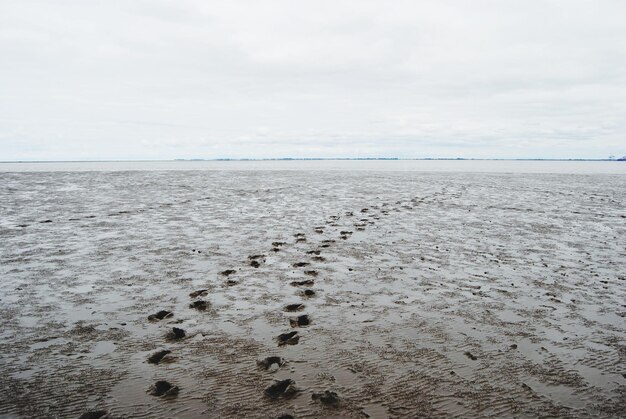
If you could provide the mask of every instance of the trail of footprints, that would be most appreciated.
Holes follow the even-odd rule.
[[[107,217],[114,217],[144,213],[150,210],[156,210],[182,204],[189,204],[211,199],[211,197],[204,197],[193,200],[187,199],[182,201],[165,203],[158,204],[150,207],[131,210],[122,210],[106,214]],[[46,224],[52,223],[56,220],[48,219],[44,219],[38,221],[32,220],[28,223],[21,223],[14,226],[18,228],[25,228],[30,227],[33,223]],[[92,214],[80,217],[73,217],[65,219],[57,220],[56,221],[66,221],[73,222],[90,219],[98,218],[98,216]]]
[[[445,193],[445,189],[425,197],[412,199],[408,202],[396,201],[395,205],[386,203],[355,211],[346,211],[343,216],[350,219],[362,216],[352,222],[357,231],[363,231],[370,225],[374,225],[376,221],[392,212],[400,212],[404,209],[412,210],[425,200]],[[311,268],[311,262],[305,261],[298,261],[291,264],[292,268],[302,268],[303,279],[291,281],[290,285],[299,290],[295,293],[305,299],[316,296],[318,291],[313,289],[318,271]],[[291,378],[286,380],[275,381],[264,390],[264,396],[271,400],[288,399],[295,397],[303,392]],[[298,329],[309,326],[313,320],[306,311],[307,305],[303,302],[289,302],[283,306],[283,311],[295,314],[288,318],[290,329]],[[336,237],[341,240],[348,240],[354,232],[346,230],[338,231],[340,215],[330,215],[323,226],[313,227],[313,233],[322,234],[335,230]],[[155,397],[172,398],[178,396],[179,387],[165,380],[159,380],[149,387],[148,392]],[[315,248],[303,252],[311,261],[324,263],[326,259],[321,252],[339,243],[336,239],[322,239]],[[334,408],[341,405],[340,396],[335,392],[327,390],[320,393],[312,393],[311,399],[320,403],[327,408]],[[282,357],[275,354],[257,362],[258,367],[270,373],[275,372],[288,362]],[[274,337],[278,348],[301,343],[301,336],[298,330],[289,330]],[[206,311],[210,303],[201,298],[209,294],[207,289],[194,290],[189,295],[192,300],[188,307],[201,311]],[[159,350],[149,355],[147,362],[154,365],[173,361],[173,350]],[[166,341],[175,342],[185,339],[186,332],[181,328],[173,327],[165,336]],[[231,277],[238,272],[234,269],[227,269],[219,273],[225,280],[225,286],[234,286],[240,283]],[[162,310],[147,317],[149,321],[156,322],[173,317],[174,313],[166,310]],[[260,254],[248,256],[248,266],[258,269],[265,260],[265,255]],[[291,244],[283,241],[273,241],[270,250],[277,253]],[[306,233],[298,232],[293,235],[294,239],[293,245],[308,243]],[[286,419],[293,418],[292,414],[283,414],[276,419]]]

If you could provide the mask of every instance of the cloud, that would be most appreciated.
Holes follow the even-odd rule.
[[[500,1],[324,1],[309,3],[286,1],[237,1],[214,3],[192,0],[110,1],[106,2],[9,0],[0,5],[0,160],[27,159],[111,159],[257,157],[440,156],[493,157],[602,157],[624,153],[626,94],[625,2],[606,0],[591,2],[581,0],[528,2]]]

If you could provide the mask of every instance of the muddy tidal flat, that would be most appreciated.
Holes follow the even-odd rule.
[[[626,175],[604,173],[519,173],[505,171],[281,170],[177,170],[0,172],[0,417],[116,418],[133,417],[317,418],[490,417],[624,417],[626,410]]]

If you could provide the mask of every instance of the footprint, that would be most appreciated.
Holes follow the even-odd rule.
[[[300,311],[305,308],[304,304],[300,303],[296,303],[294,304],[290,304],[286,306],[285,306],[284,310],[290,312]]]
[[[185,337],[186,336],[186,332],[182,329],[175,327],[173,327],[171,331],[169,331],[166,335],[166,339],[171,340],[179,340]]]
[[[271,356],[261,360],[257,360],[257,365],[261,368],[272,373],[277,371],[279,368],[285,364],[285,360],[283,358],[276,356]]]
[[[282,242],[274,241],[276,242],[272,242],[272,246],[275,247],[281,247],[287,244],[285,243],[287,242]]]
[[[302,295],[306,296],[307,297],[311,297],[316,295],[315,291],[310,289],[306,289],[302,291]]]
[[[208,294],[208,290],[206,289],[200,289],[202,290],[198,290],[191,293],[188,295],[192,298],[196,298],[201,296],[205,296]]]
[[[297,268],[299,267],[303,267],[308,266],[311,264],[308,262],[297,262],[292,265],[292,266]]]
[[[170,311],[165,310],[161,310],[154,314],[148,316],[148,320],[153,321],[157,321],[172,317],[173,313]]]
[[[156,352],[149,356],[147,362],[152,364],[156,364],[158,365],[166,356],[172,352],[173,351],[167,350],[162,350]]]
[[[175,397],[179,392],[179,388],[164,380],[159,380],[149,388],[149,393],[154,396],[161,397]]]
[[[298,344],[300,336],[299,336],[297,331],[293,331],[293,332],[284,333],[279,335],[277,338],[278,344],[279,346],[288,345],[294,345]]]
[[[229,270],[225,270],[221,272],[220,273],[220,274],[227,277],[235,273],[236,273],[236,271],[232,269],[227,269]]]
[[[344,240],[345,240],[350,237],[353,233],[354,232],[348,231],[341,231],[340,234],[340,238]]]
[[[312,259],[313,261],[322,262],[326,261],[326,258],[325,258],[321,256],[313,256]]]
[[[327,406],[331,406],[335,407],[335,406],[339,405],[340,399],[337,393],[327,390],[322,393],[312,393],[312,400],[316,400]]]
[[[277,381],[265,389],[264,392],[266,396],[272,399],[285,398],[292,398],[296,396],[300,391],[300,390],[295,387],[295,381],[291,379],[284,379],[286,380]]]
[[[206,310],[208,308],[208,304],[206,301],[202,300],[198,300],[193,302],[188,306],[191,308],[196,309],[202,311]]]
[[[318,272],[314,270],[305,270],[304,273],[306,275],[316,277],[318,276]]]
[[[320,255],[321,251],[319,250],[309,250],[311,251],[307,251],[306,254],[313,255]]]
[[[291,327],[301,327],[310,325],[310,319],[308,315],[302,315],[295,318],[293,318],[289,319]]]
[[[312,280],[302,280],[300,281],[292,281],[290,284],[290,285],[295,286],[310,286],[314,285],[314,281]]]

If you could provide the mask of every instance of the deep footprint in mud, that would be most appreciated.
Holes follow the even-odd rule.
[[[340,234],[340,238],[344,240],[347,240],[353,233],[354,232],[348,231],[341,231]]]
[[[189,307],[197,310],[204,311],[208,308],[209,305],[207,301],[203,300],[197,300],[199,301],[195,301],[189,305]]]
[[[286,333],[281,334],[276,338],[279,346],[288,345],[294,345],[298,344],[300,336],[299,336],[297,331]]]
[[[170,350],[161,350],[154,353],[148,357],[147,362],[153,364],[157,365],[165,359],[172,351]]]
[[[206,289],[200,289],[202,290],[198,290],[191,293],[188,295],[192,298],[196,298],[201,296],[205,296],[208,294],[208,290]]]
[[[169,331],[166,335],[166,339],[169,340],[174,341],[182,339],[186,336],[186,332],[182,329],[175,327],[173,327],[171,331]]]
[[[289,319],[291,327],[301,327],[310,325],[310,319],[308,315],[302,315],[295,318],[293,318]]]
[[[290,312],[300,311],[304,309],[305,307],[305,305],[301,303],[297,303],[293,304],[290,304],[284,307],[284,310]]]
[[[236,273],[236,271],[232,269],[227,269],[229,270],[225,270],[221,272],[220,273],[220,274],[227,277],[235,273]]]
[[[312,297],[316,295],[315,291],[310,289],[306,289],[301,292],[301,295],[308,297]]]
[[[148,391],[151,395],[159,397],[174,397],[178,395],[179,391],[179,387],[172,384],[164,380],[160,380],[154,383],[156,384],[151,385]]]
[[[316,277],[318,276],[318,272],[315,270],[305,270],[304,273],[306,275]]]
[[[300,391],[295,385],[295,381],[291,379],[284,379],[286,380],[277,381],[265,389],[264,392],[266,396],[272,399],[285,398],[287,399],[295,397]]]
[[[289,284],[292,286],[310,286],[314,285],[314,281],[312,280],[303,280],[299,281],[293,281]]]
[[[308,262],[297,262],[292,265],[292,266],[297,268],[300,267],[305,267],[310,265],[310,263]]]
[[[257,360],[257,366],[262,369],[272,373],[276,372],[281,367],[285,364],[285,360],[283,358],[276,356],[271,356],[261,360]]]
[[[314,400],[318,401],[324,405],[334,407],[338,406],[340,402],[340,399],[336,392],[326,390],[322,393],[313,393],[311,397],[313,401]]]
[[[265,262],[265,258],[266,256],[262,254],[258,254],[256,255],[252,255],[248,257],[250,266],[256,268],[260,267],[261,263],[261,262]]]
[[[161,310],[156,313],[148,316],[148,320],[153,321],[157,321],[172,317],[173,313],[170,311],[165,310]]]

